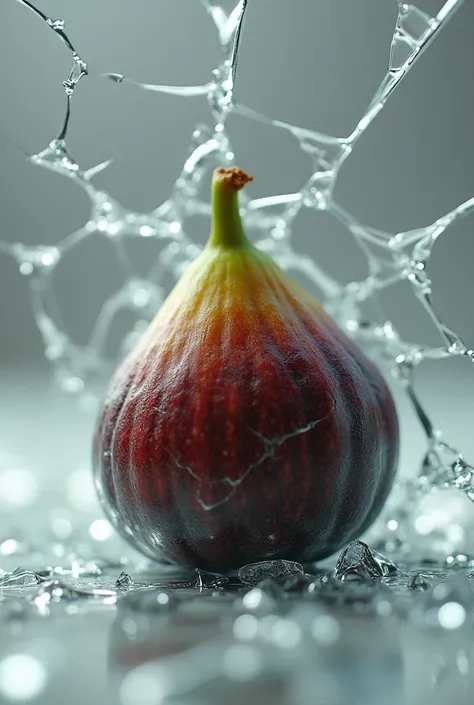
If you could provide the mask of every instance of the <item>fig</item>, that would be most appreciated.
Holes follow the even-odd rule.
[[[98,418],[94,439],[94,472],[99,498],[112,524],[136,549],[157,560],[214,571],[227,571],[252,562],[282,558],[305,563],[329,556],[360,535],[373,523],[388,496],[397,466],[399,442],[397,414],[389,388],[377,368],[327,314],[321,305],[269,257],[246,238],[239,213],[238,192],[250,179],[240,168],[216,169],[212,185],[212,229],[206,247],[179,280],[139,342],[114,373]]]

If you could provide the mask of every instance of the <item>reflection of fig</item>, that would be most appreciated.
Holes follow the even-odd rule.
[[[392,483],[398,455],[398,423],[390,392],[377,369],[331,320],[316,301],[245,237],[240,220],[237,193],[250,178],[238,168],[216,170],[212,190],[213,229],[205,250],[183,275],[134,351],[126,358],[113,378],[97,425],[94,453],[96,479],[103,505],[117,529],[147,555],[207,569],[222,570],[275,556],[307,561],[327,556],[362,533],[379,514]]]

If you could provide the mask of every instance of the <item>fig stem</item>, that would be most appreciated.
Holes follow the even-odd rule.
[[[239,210],[238,193],[252,178],[241,169],[237,167],[215,169],[213,177],[211,201],[212,209],[212,225],[208,246],[212,248],[217,247],[231,248],[246,247],[250,246],[250,242],[246,236],[243,228]]]

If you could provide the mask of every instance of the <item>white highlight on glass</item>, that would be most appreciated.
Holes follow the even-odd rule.
[[[13,507],[24,508],[31,506],[37,498],[39,490],[37,480],[31,472],[23,468],[12,468],[4,470],[0,473],[0,503],[10,505]]]
[[[35,658],[27,654],[22,653],[9,655],[0,662],[0,693],[11,700],[18,701],[32,700],[38,696],[45,688],[48,680],[47,672],[43,665]]]
[[[466,619],[467,614],[465,608],[460,604],[456,602],[446,602],[439,610],[438,615],[438,619],[441,626],[446,629],[451,630],[457,629],[463,625]]]
[[[98,519],[91,523],[89,530],[90,535],[94,540],[101,541],[106,541],[113,536],[113,529],[111,525],[107,520],[103,519]]]

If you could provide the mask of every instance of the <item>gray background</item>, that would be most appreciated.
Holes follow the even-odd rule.
[[[424,226],[474,194],[473,146],[474,66],[474,5],[468,1],[413,69],[359,143],[340,174],[335,198],[364,223],[393,232]],[[384,75],[397,14],[396,0],[254,0],[250,2],[240,58],[236,100],[275,118],[336,135],[348,135],[365,110]],[[205,98],[186,100],[142,91],[131,85],[117,85],[92,75],[81,82],[74,95],[69,140],[69,151],[84,169],[113,156],[115,162],[94,182],[129,208],[148,212],[166,199],[187,155],[193,126],[203,122],[212,125]],[[135,0],[133,4],[114,0],[74,3],[44,0],[40,8],[52,17],[65,19],[68,33],[93,74],[112,70],[149,83],[187,85],[207,83],[221,56],[215,27],[198,0]],[[13,0],[4,0],[0,9],[0,93],[1,97],[0,130],[30,154],[40,151],[59,133],[65,102],[62,84],[72,64],[65,47],[37,17]],[[87,221],[90,204],[83,191],[71,181],[28,163],[10,141],[0,138],[0,237],[6,241],[53,245]],[[32,318],[26,282],[11,259],[0,256],[0,361],[2,393],[15,400],[16,413],[21,415],[25,400],[33,404],[27,376],[46,372],[41,340]],[[228,124],[238,163],[255,176],[250,193],[255,196],[297,191],[310,174],[307,158],[288,134],[233,116]],[[104,297],[114,291],[121,281],[104,241],[91,239],[63,258],[54,277],[60,304],[73,339],[84,343]],[[474,250],[471,217],[459,223],[437,242],[430,265],[437,309],[448,324],[474,346],[471,273]],[[418,379],[418,389],[437,425],[445,429],[447,439],[468,453],[474,450],[470,425],[474,372],[464,359],[424,364]],[[365,262],[348,233],[325,213],[296,222],[295,247],[309,253],[342,282],[365,276]],[[56,478],[48,448],[55,447],[58,470],[70,464],[70,440],[63,429],[59,445],[46,416],[31,412],[37,420],[24,431],[13,414],[1,421],[0,434],[6,448],[35,442],[31,433],[43,438],[44,464]],[[391,289],[384,297],[385,308],[405,337],[426,345],[440,342],[407,285]],[[403,407],[403,468],[411,473],[424,449],[422,435],[412,413]],[[75,454],[88,458],[89,422],[75,440]],[[140,269],[150,258],[149,243],[135,243],[134,257]],[[420,0],[419,7],[433,16],[443,4],[437,0]]]
[[[409,75],[360,142],[341,172],[335,198],[363,222],[393,232],[426,225],[474,194],[472,111],[474,90],[473,3],[467,2]],[[253,0],[249,5],[238,76],[236,100],[270,116],[334,135],[348,135],[363,113],[384,74],[397,11],[396,0]],[[186,156],[193,126],[211,121],[205,98],[185,100],[146,92],[91,76],[80,83],[74,96],[68,148],[85,169],[113,156],[114,164],[94,181],[129,208],[148,212],[166,198]],[[76,4],[45,0],[40,7],[53,18],[65,18],[68,33],[93,74],[112,70],[146,82],[185,85],[206,83],[221,58],[215,28],[198,0],[136,0],[133,4],[112,0]],[[31,154],[40,151],[59,133],[65,101],[61,84],[69,72],[71,59],[59,40],[33,14],[12,0],[4,0],[0,12],[0,93],[1,97],[0,130]],[[28,163],[9,141],[0,138],[0,239],[53,245],[88,220],[89,203],[85,193],[72,182]],[[234,116],[228,123],[238,162],[256,177],[250,193],[257,196],[298,190],[310,173],[307,158],[288,134]],[[54,278],[62,307],[73,337],[84,342],[103,298],[118,286],[119,276],[102,241],[89,242],[63,259]],[[474,345],[471,310],[472,217],[456,225],[438,242],[430,265],[437,309],[449,325]],[[12,260],[0,256],[0,361],[41,358],[41,342],[31,318],[26,285]],[[365,261],[344,229],[324,213],[296,223],[295,246],[311,255],[343,282],[359,278],[365,274]],[[384,296],[387,310],[406,337],[426,344],[439,342],[407,287],[401,286]],[[137,263],[150,260],[149,244],[134,246]],[[421,0],[419,7],[432,15],[442,6],[440,0]]]

